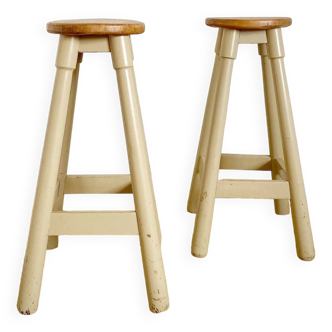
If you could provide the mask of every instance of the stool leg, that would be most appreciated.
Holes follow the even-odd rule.
[[[64,136],[61,155],[59,170],[58,175],[58,179],[57,190],[55,191],[55,195],[53,207],[53,211],[63,211],[64,195],[64,191],[65,179],[67,175],[68,164],[72,131],[76,98],[80,64],[82,61],[83,53],[79,53],[76,68],[73,72],[70,94]],[[58,247],[58,236],[48,236],[48,242],[47,249],[49,250],[54,249]]]
[[[271,61],[279,117],[281,134],[287,174],[290,187],[291,205],[291,209],[298,257],[303,260],[308,261],[314,259],[315,253],[307,203],[301,167],[299,154],[290,100],[283,58],[285,55],[284,53],[281,29],[267,30],[268,48],[268,54]]]
[[[133,64],[133,57],[130,36],[110,36],[110,45],[114,69],[116,70],[126,139],[133,193],[137,217],[140,241],[146,284],[150,310],[155,313],[159,313],[168,309],[169,303],[167,287],[161,251],[160,239],[158,233],[158,219],[152,183],[147,150],[136,85]]]
[[[58,173],[68,105],[73,70],[76,66],[78,50],[79,39],[75,37],[70,37],[60,36],[60,40],[56,65],[57,69],[49,117],[40,168],[33,211],[31,221],[30,229],[24,262],[17,306],[20,313],[27,315],[32,314],[37,311],[38,305],[47,246],[49,222],[51,215],[56,187]]]
[[[188,202],[187,208],[188,212],[192,213],[196,213],[197,211],[199,197],[202,179],[204,170],[200,169],[200,165],[203,165],[203,161],[206,157],[208,146],[214,106],[217,88],[218,77],[220,69],[220,54],[219,56],[221,41],[222,33],[222,29],[219,29],[215,50],[216,56],[208,95],[204,118],[202,126],[199,144],[197,152],[191,185]]]
[[[272,180],[286,180],[279,171],[276,166],[276,159],[280,159],[284,160],[282,143],[281,138],[277,107],[275,94],[273,80],[271,65],[270,60],[267,55],[267,49],[266,44],[259,44],[258,46],[261,57],[263,77],[266,112],[267,123],[269,140],[269,146],[272,163]],[[289,201],[285,199],[274,199],[275,213],[279,215],[286,215],[290,213]]]
[[[228,103],[233,63],[237,52],[239,35],[239,31],[224,29],[223,32],[220,50],[221,61],[219,77],[217,85],[217,90],[211,126],[210,136],[207,153],[205,169],[202,181],[202,185],[196,218],[194,232],[192,242],[192,255],[196,257],[204,257],[207,255],[211,229],[213,214],[216,190],[218,178],[222,144]]]

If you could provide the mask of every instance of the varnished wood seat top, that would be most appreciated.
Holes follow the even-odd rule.
[[[281,28],[289,26],[292,24],[292,19],[287,17],[265,17],[231,18],[223,18],[215,17],[213,18],[207,18],[205,22],[208,26],[212,27],[225,28],[239,30],[265,30],[270,29]]]
[[[110,19],[84,19],[82,20],[68,20],[54,21],[47,23],[47,31],[50,33],[68,35],[123,35],[140,34],[145,31],[145,27],[144,23],[137,21],[130,20]]]

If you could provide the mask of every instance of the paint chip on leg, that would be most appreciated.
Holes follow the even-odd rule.
[[[23,315],[30,315],[31,313],[29,309],[28,308],[25,312],[23,311],[19,308],[18,307],[19,312]]]
[[[202,195],[200,199],[200,203],[201,202],[205,199],[206,199],[207,195],[207,191],[205,191]]]

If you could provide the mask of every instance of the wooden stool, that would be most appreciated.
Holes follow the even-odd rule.
[[[58,247],[58,235],[139,235],[150,310],[155,313],[167,310],[169,306],[168,294],[161,252],[161,237],[146,144],[137,91],[133,66],[133,55],[130,34],[142,34],[145,29],[144,24],[136,21],[104,19],[98,20],[76,20],[51,22],[47,24],[47,32],[60,34],[56,64],[57,70],[42,158],[23,269],[17,307],[21,314],[33,314],[38,308],[46,250]],[[111,52],[114,67],[116,71],[122,111],[130,170],[130,175],[67,175],[68,160],[80,63],[84,52]],[[136,211],[81,211],[69,212],[63,211],[64,194],[92,194],[94,193],[133,193]]]
[[[276,214],[284,215],[289,213],[289,199],[290,201],[298,258],[308,261],[314,259],[315,253],[304,186],[291,106],[283,59],[285,55],[282,37],[281,28],[289,26],[292,22],[290,18],[206,18],[206,25],[213,27],[218,27],[219,31],[215,49],[216,56],[197,155],[188,203],[188,211],[196,214],[195,226],[192,243],[192,254],[197,257],[203,257],[207,255],[212,222],[215,198],[261,198],[274,199]],[[253,44],[257,44],[262,63],[270,152],[270,156],[221,154],[233,64],[237,54],[238,44]],[[272,172],[272,180],[218,180],[219,169],[250,170],[267,170]]]

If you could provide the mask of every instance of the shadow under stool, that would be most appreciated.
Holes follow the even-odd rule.
[[[47,24],[47,32],[60,34],[56,64],[57,69],[41,163],[24,262],[17,307],[21,314],[33,314],[38,308],[46,250],[57,248],[59,235],[139,235],[149,306],[151,311],[157,313],[167,310],[169,306],[169,301],[161,250],[161,236],[143,127],[133,67],[133,54],[130,35],[143,33],[145,29],[144,23],[127,20],[98,19],[96,20],[72,20],[51,22]],[[67,175],[68,161],[79,71],[82,55],[87,52],[110,52],[117,77],[129,163],[130,175]],[[64,194],[103,194],[119,193],[133,193],[135,211],[63,211]]]
[[[289,18],[206,18],[206,25],[219,28],[215,51],[216,55],[196,159],[188,203],[188,211],[196,214],[195,225],[192,242],[192,255],[199,257],[206,257],[208,250],[213,214],[215,198],[257,198],[274,199],[275,209],[276,214],[283,215],[289,214],[290,210],[289,205],[290,201],[297,253],[299,258],[306,261],[314,259],[315,253],[307,203],[294,124],[283,59],[285,55],[282,37],[281,28],[290,26],[293,21]],[[270,155],[238,155],[221,153],[228,103],[233,64],[236,57],[239,44],[258,44],[258,49],[262,64],[264,88]],[[218,180],[219,169],[248,170],[263,170],[272,172],[272,180],[232,180],[228,179]]]

